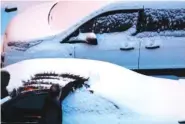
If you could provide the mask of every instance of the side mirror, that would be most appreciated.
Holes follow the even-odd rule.
[[[98,43],[96,36],[93,32],[89,32],[91,33],[79,33],[78,36],[74,37],[69,38],[71,39],[66,40],[63,42],[60,43],[67,43],[71,44],[78,43],[83,43],[91,45],[97,45]]]
[[[98,43],[96,38],[88,38],[87,36],[86,40],[87,44],[93,45],[97,45]]]

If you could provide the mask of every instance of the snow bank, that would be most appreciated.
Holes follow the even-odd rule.
[[[99,96],[109,101],[116,106],[122,110],[126,107],[133,112],[142,116],[140,118],[144,117],[148,118],[152,120],[161,120],[174,121],[183,120],[185,117],[185,94],[184,85],[175,80],[156,78],[143,75],[131,71],[119,66],[110,63],[98,61],[78,59],[36,59],[34,60],[28,60],[24,61],[8,66],[3,69],[9,71],[11,75],[10,83],[7,88],[10,91],[17,87],[24,85],[20,82],[23,80],[29,79],[30,75],[37,73],[44,72],[69,73],[79,75],[85,77],[89,77],[90,81],[88,82],[90,86],[89,90],[93,90],[95,95]],[[17,73],[17,67],[20,71],[25,73]],[[69,104],[73,104],[73,99]]]

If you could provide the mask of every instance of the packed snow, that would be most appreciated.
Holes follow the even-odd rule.
[[[183,84],[178,82],[178,80],[174,80],[151,77],[143,75],[137,73],[116,65],[110,63],[98,61],[78,59],[34,59],[32,60],[27,60],[8,66],[3,69],[9,71],[11,75],[10,83],[7,87],[8,91],[10,92],[15,88],[22,86],[22,80],[29,79],[31,75],[42,72],[68,73],[78,75],[89,78],[89,79],[86,83],[90,85],[88,89],[84,87],[76,90],[75,92],[70,94],[63,102],[64,112],[64,123],[68,124],[75,123],[94,123],[96,119],[96,123],[125,123],[129,124],[132,123],[173,124],[177,124],[178,120],[183,120],[185,117],[185,88]],[[17,67],[21,72],[25,73],[17,73]],[[92,95],[89,90],[95,91]]]

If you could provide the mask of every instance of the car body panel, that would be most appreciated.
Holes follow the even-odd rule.
[[[185,68],[185,37],[162,37],[161,35],[161,37],[145,38],[141,38],[143,39],[141,44],[140,53],[139,68],[142,69],[163,69],[172,68],[170,69],[177,68],[175,69],[181,68]],[[159,46],[159,48],[149,49],[145,47],[152,45],[153,43],[153,46]]]

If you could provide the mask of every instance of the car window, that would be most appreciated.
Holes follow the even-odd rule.
[[[82,25],[75,31],[64,40],[64,42],[70,41],[70,39],[76,39],[73,37],[77,37],[80,33],[85,33],[92,32],[96,34],[120,32],[128,31],[131,27],[135,27],[135,32],[133,32],[129,35],[140,37],[140,34],[142,37],[142,32],[151,31],[156,32],[165,31],[183,30],[185,29],[184,20],[185,16],[184,15],[185,9],[167,9],[169,10],[163,9],[153,9],[145,8],[147,9],[133,10],[129,10],[113,11],[104,13],[93,18]],[[184,34],[178,33],[177,36],[181,36]]]
[[[144,9],[143,13],[140,13],[140,17],[141,15],[142,17],[140,21],[140,22],[137,27],[138,27],[138,32],[148,32],[146,31],[158,32],[158,33],[162,31],[170,31],[183,30],[185,29],[185,25],[184,21],[185,17],[184,12],[185,14],[185,9],[157,9],[147,8],[145,9]],[[179,35],[180,36],[181,36],[180,32]]]
[[[97,17],[81,26],[80,29],[80,31],[84,33],[85,32],[93,32],[99,34],[105,33],[120,32],[128,30],[128,29],[137,24],[138,12],[123,12],[125,11],[121,12],[107,13]]]
[[[41,109],[43,107],[45,98],[46,96],[46,94],[40,94],[38,95],[32,95],[27,97],[27,96],[16,101],[13,105],[13,107],[25,109]]]
[[[88,33],[92,32],[96,34],[110,33],[119,32],[127,31],[130,28],[137,25],[138,18],[139,12],[139,10],[131,11],[121,10],[123,11],[113,11],[104,13],[95,17],[83,24],[75,31],[65,39],[61,42],[65,43],[74,39],[76,38],[73,38],[79,36],[80,33]]]

